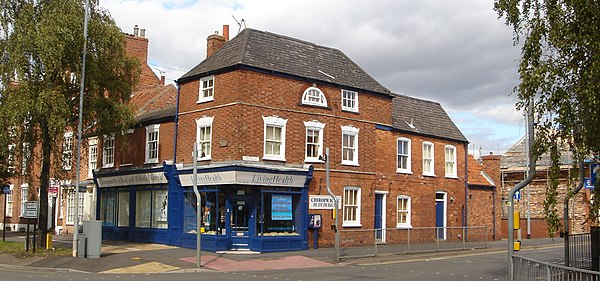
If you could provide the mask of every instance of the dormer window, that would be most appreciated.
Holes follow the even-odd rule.
[[[310,88],[306,89],[303,95],[302,100],[302,104],[309,105],[324,107],[327,107],[327,101],[325,96],[321,90],[315,87],[308,87]]]

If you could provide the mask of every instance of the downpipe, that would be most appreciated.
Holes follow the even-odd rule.
[[[529,166],[528,175],[526,179],[520,182],[509,191],[508,198],[508,262],[509,273],[508,276],[508,280],[513,280],[513,262],[512,257],[514,254],[514,197],[515,193],[527,185],[534,179],[536,171],[535,167],[536,163],[536,158],[532,151],[534,139],[534,124],[533,101],[529,101],[528,106],[528,146]]]

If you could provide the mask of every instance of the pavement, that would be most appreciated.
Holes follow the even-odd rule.
[[[445,256],[457,256],[476,253],[501,252],[507,252],[507,240],[491,241],[486,249],[476,249],[461,251],[424,253],[418,254],[392,254],[336,261],[334,248],[323,248],[298,251],[270,253],[238,252],[222,252],[216,253],[201,251],[201,267],[197,267],[196,259],[196,250],[157,244],[104,240],[102,245],[100,258],[88,258],[65,256],[57,256],[35,257],[22,259],[6,254],[0,254],[0,268],[4,268],[43,271],[101,273],[107,274],[166,273],[209,271],[232,272],[238,272],[264,270],[282,270],[294,268],[310,268],[340,266],[356,264],[372,264],[403,260],[414,260]],[[538,239],[522,239],[522,250],[551,247],[562,247],[564,241],[560,238],[542,238]],[[55,235],[53,239],[53,247],[72,248],[72,236]],[[25,233],[7,233],[6,241],[25,241]]]

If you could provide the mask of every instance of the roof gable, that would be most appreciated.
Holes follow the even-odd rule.
[[[136,116],[139,122],[143,122],[158,119],[175,115],[176,105],[176,96],[177,92],[175,87],[172,85],[161,85],[134,92],[134,93],[128,103],[133,106],[136,111]]]
[[[222,48],[190,70],[179,79],[185,80],[197,78],[235,66],[245,66],[293,76],[331,83],[377,93],[390,94],[389,90],[380,84],[338,49],[331,48],[289,37],[268,32],[247,28],[225,44]]]
[[[468,142],[467,139],[451,119],[439,103],[427,100],[419,99],[398,94],[394,94],[392,101],[392,105],[393,127],[398,130],[442,138],[454,140],[462,142]]]
[[[493,187],[495,186],[489,177],[485,173],[481,164],[475,159],[473,155],[469,154],[468,159],[468,182],[469,186],[486,187]]]

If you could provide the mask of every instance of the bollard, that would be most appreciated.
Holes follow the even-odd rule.
[[[53,248],[52,245],[52,232],[51,234],[50,232],[46,234],[46,249],[48,250]]]

